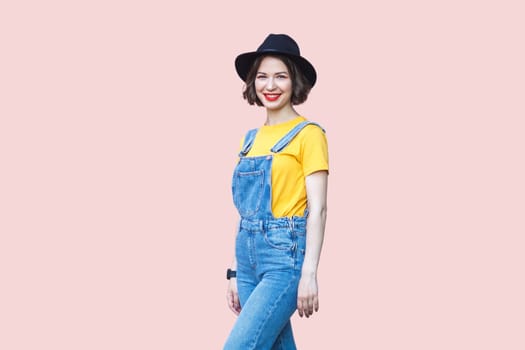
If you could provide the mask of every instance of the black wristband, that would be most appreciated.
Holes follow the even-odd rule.
[[[226,277],[228,280],[233,277],[236,277],[236,272],[235,270],[231,270],[229,267],[227,270]]]

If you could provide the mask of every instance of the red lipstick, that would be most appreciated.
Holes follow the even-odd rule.
[[[265,97],[267,101],[272,102],[277,100],[280,96],[280,94],[264,94]]]

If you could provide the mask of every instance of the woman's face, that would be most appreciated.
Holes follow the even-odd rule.
[[[278,110],[283,108],[291,103],[292,89],[292,81],[286,65],[278,58],[268,56],[263,58],[257,72],[254,84],[256,93],[259,99],[267,109]]]

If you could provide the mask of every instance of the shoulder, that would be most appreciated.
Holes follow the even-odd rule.
[[[310,132],[324,133],[326,132],[323,126],[316,122],[314,122],[310,121],[308,125],[305,126],[305,131]]]
[[[309,120],[310,124],[306,125],[303,130],[299,133],[299,137],[305,141],[314,140],[326,140],[326,132],[324,128],[319,124],[315,122]]]
[[[307,130],[315,130],[324,132],[325,130],[323,126],[318,122],[314,120],[311,120],[301,116],[301,117],[297,118],[300,120],[296,123],[295,127],[302,127],[300,128],[306,131]]]

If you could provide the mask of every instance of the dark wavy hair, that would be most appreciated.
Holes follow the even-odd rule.
[[[262,55],[257,57],[247,75],[245,83],[246,85],[243,94],[243,98],[251,105],[264,106],[257,96],[254,84],[258,69],[263,58],[270,56],[277,58],[283,62],[286,66],[290,75],[292,82],[292,92],[291,101],[292,105],[298,105],[306,101],[309,93],[312,87],[310,83],[293,60],[286,56],[270,54],[268,55]]]

